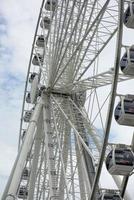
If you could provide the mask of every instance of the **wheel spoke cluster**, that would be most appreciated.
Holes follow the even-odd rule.
[[[124,152],[134,158],[131,146],[112,144],[108,143],[110,130],[110,126],[112,119],[117,83],[133,79],[133,77],[130,72],[133,71],[133,47],[127,48],[127,52],[122,59],[121,64],[121,69],[123,73],[119,73],[119,66],[121,46],[121,39],[123,22],[118,20],[122,20],[123,9],[119,9],[121,4],[116,0],[111,1],[109,0],[47,0],[42,2],[34,38],[28,70],[26,82],[22,109],[20,129],[19,146],[18,154],[10,177],[3,195],[2,200],[22,199],[33,200],[31,199],[46,200],[68,200],[89,199],[94,200],[121,199],[124,195],[129,175],[133,166],[124,168],[119,168],[115,162],[115,154],[124,148]],[[107,170],[113,175],[127,175],[123,180],[121,191],[102,189],[99,186],[102,167],[105,158]],[[108,66],[101,69],[99,61],[103,49],[107,46],[117,31],[118,37],[115,68],[109,68],[113,66]],[[131,106],[134,99],[132,95],[125,97],[121,97],[121,101],[117,106],[115,113],[115,119],[119,124],[128,125],[127,119],[134,119],[133,115],[128,115],[128,112],[133,112]],[[125,14],[124,22],[128,28],[133,28],[128,16],[131,17],[129,7]],[[130,104],[125,104],[128,99]],[[124,105],[128,108],[126,112]],[[110,168],[112,162],[115,164]],[[105,157],[110,150],[108,157]],[[112,84],[112,90],[109,88]],[[131,7],[134,7],[132,3]]]

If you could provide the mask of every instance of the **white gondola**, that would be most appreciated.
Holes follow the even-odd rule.
[[[35,65],[39,66],[43,64],[43,56],[39,54],[35,55],[34,56],[32,62],[33,65]]]
[[[121,196],[118,194],[113,194],[110,192],[111,193],[106,192],[106,193],[101,194],[98,199],[99,200],[122,200]]]
[[[42,29],[43,28],[48,29],[49,31],[51,23],[51,22],[50,18],[49,18],[45,16],[41,21],[40,25]]]
[[[126,95],[126,96],[121,98],[121,100],[118,104],[115,109],[114,115],[115,119],[116,120],[118,124],[128,126],[134,126],[134,95]]]
[[[40,87],[38,92],[38,96],[41,96],[42,92],[47,88],[43,85],[41,86]]]
[[[114,149],[110,151],[111,152],[107,155],[106,162],[106,167],[110,174],[115,175],[125,175],[125,176],[130,174],[132,171],[134,167],[134,155],[132,151],[131,150],[131,149],[124,147],[125,148],[121,147],[115,147]]]
[[[18,194],[18,198],[23,199],[27,199],[28,194],[28,190],[27,190],[26,186],[21,186],[19,189]]]
[[[34,72],[32,74],[31,72],[29,79],[29,83],[33,83],[31,82],[35,79],[33,78],[38,74]]]
[[[25,167],[22,174],[22,179],[24,180],[28,180],[30,175],[29,170]]]
[[[33,109],[30,110],[25,112],[24,118],[24,122],[28,122],[27,123],[29,122],[32,115]]]
[[[49,11],[54,11],[57,5],[57,0],[47,0],[45,5],[45,9]]]
[[[37,98],[38,92],[38,86],[39,78],[37,74],[36,74],[34,78],[33,79],[32,83],[31,84],[31,92],[30,90],[31,103],[35,103]]]
[[[134,28],[134,2],[129,2],[128,8],[126,10],[124,14],[124,24],[125,24],[127,28]]]
[[[126,48],[126,51],[122,58],[120,62],[120,67],[122,72],[127,75],[133,75],[134,77],[134,45],[128,48]]]
[[[36,45],[39,47],[44,47],[45,42],[44,37],[44,35],[40,35],[40,37],[39,35],[36,41]]]
[[[28,103],[31,103],[31,99],[30,94],[28,91],[26,98],[26,102]]]

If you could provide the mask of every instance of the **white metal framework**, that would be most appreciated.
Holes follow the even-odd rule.
[[[79,200],[97,200],[101,194],[100,177],[107,147],[110,148],[108,141],[116,94],[117,83],[133,79],[133,76],[123,74],[119,72],[119,66],[122,43],[123,23],[123,16],[126,3],[121,0],[61,0],[45,0],[42,3],[37,25],[30,59],[25,88],[21,119],[20,130],[18,154],[1,200],[25,199],[32,200]],[[113,49],[110,53],[114,52],[116,47],[114,67],[109,63],[109,66],[102,66],[101,61],[101,56],[104,50],[115,35],[117,39],[116,45],[112,45]],[[124,199],[129,200],[130,198],[125,191],[129,176],[124,178],[122,183],[118,177],[113,176],[116,184],[120,191],[116,192]]]

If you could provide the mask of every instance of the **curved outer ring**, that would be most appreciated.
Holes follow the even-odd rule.
[[[105,129],[105,134],[104,139],[100,156],[100,158],[97,170],[94,181],[90,198],[90,200],[94,200],[95,199],[95,195],[97,187],[101,173],[102,168],[105,155],[107,145],[108,141],[111,124],[112,120],[114,105],[116,96],[117,84],[118,82],[119,66],[121,51],[122,43],[123,27],[123,23],[124,5],[124,0],[119,0],[119,14],[118,25],[118,29],[116,47],[115,61],[114,66],[114,75],[111,92],[111,96],[109,104]]]
[[[116,48],[115,65],[114,69],[115,69],[114,77],[112,85],[111,97],[109,105],[109,109],[108,109],[106,126],[105,131],[105,135],[103,143],[103,147],[102,149],[98,167],[94,181],[93,188],[92,186],[92,191],[91,195],[90,200],[94,200],[94,198],[96,190],[99,180],[103,163],[104,158],[107,145],[108,141],[111,124],[113,112],[117,86],[118,81],[119,65],[121,50],[122,41],[123,25],[123,17],[124,5],[124,1],[120,0],[119,3],[119,15],[118,28],[118,32]],[[20,143],[22,126],[24,109],[25,105],[25,101],[27,89],[29,75],[32,58],[34,47],[34,45],[36,41],[36,37],[40,20],[41,15],[45,0],[42,1],[42,2],[36,28],[33,43],[28,68],[24,93],[22,108],[21,117],[20,127],[19,134],[19,141],[18,148],[20,147]]]
[[[44,5],[45,0],[43,0],[41,6],[39,16],[37,21],[37,25],[35,31],[35,33],[32,46],[30,58],[28,68],[26,79],[25,87],[24,92],[23,101],[21,115],[20,124],[19,135],[18,150],[20,147],[21,133],[22,128],[23,116],[25,104],[25,100],[27,91],[28,81],[30,70],[32,60],[33,52],[36,40],[37,33],[39,25],[41,15],[42,11],[42,9]]]

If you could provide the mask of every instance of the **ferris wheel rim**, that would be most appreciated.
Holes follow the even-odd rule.
[[[30,70],[32,59],[33,52],[34,48],[34,45],[36,41],[36,35],[37,33],[40,20],[40,18],[43,6],[45,2],[45,0],[42,0],[42,2],[39,15],[37,22],[37,23],[34,36],[32,47],[29,61],[28,68],[27,72],[25,85],[24,92],[22,107],[20,122],[19,136],[18,145],[18,150],[20,146],[20,140],[21,140],[20,136],[21,136],[22,123],[23,119],[23,115],[25,104],[26,95],[27,91],[28,82]]]
[[[32,58],[34,45],[35,43],[36,35],[39,24],[41,14],[41,10],[40,13],[40,15],[39,16],[37,25],[35,34],[34,39],[32,50],[31,57],[30,58],[30,62],[28,70],[26,82],[24,96],[22,110],[21,120],[24,120],[22,119],[24,111],[25,101],[27,90],[28,80],[30,69],[31,62]],[[43,7],[45,1],[43,1],[41,8]],[[22,125],[21,123],[20,133],[21,135],[21,131]],[[20,142],[20,139],[19,140]]]
[[[120,58],[121,54],[122,41],[123,29],[123,23],[124,5],[124,1],[119,0],[119,11],[118,28],[118,32],[117,41],[116,48],[117,46],[115,60],[114,75],[112,87],[111,97],[109,107],[109,112],[107,114],[107,122],[105,128],[105,134],[102,148],[101,152],[101,156],[99,162],[98,168],[94,182],[94,184],[92,188],[91,199],[92,200],[94,199],[96,189],[99,178],[101,171],[101,170],[103,163],[105,153],[107,144],[108,142],[109,135],[112,119],[113,112],[115,100],[116,94],[117,85],[118,81],[119,67]]]
[[[39,25],[39,19],[38,19],[37,27],[36,27],[36,33],[35,33],[35,37],[34,37],[34,44],[35,44],[35,37],[36,37],[37,30]],[[28,76],[29,76],[29,69],[27,74],[27,82],[28,82]],[[24,95],[24,102],[25,102],[25,96],[26,96],[26,92],[25,92],[25,95]],[[45,1],[44,0],[41,7],[42,8]],[[106,2],[106,6],[108,4],[109,1]],[[32,49],[31,57],[33,53],[33,49]],[[39,15],[39,18],[40,18],[41,14]],[[31,64],[31,59],[30,59],[30,64]],[[27,85],[26,85],[27,88]],[[24,110],[24,107],[23,110]],[[34,46],[34,45],[33,45]],[[32,58],[32,57],[31,58]],[[27,83],[26,84],[27,84]],[[25,91],[26,91],[26,90]]]

